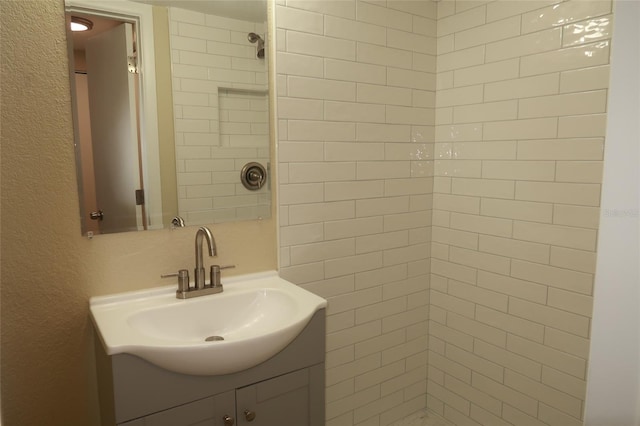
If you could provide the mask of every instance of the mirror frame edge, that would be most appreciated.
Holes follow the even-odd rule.
[[[271,140],[270,149],[270,160],[272,164],[269,177],[271,180],[271,220],[273,221],[275,245],[276,263],[276,269],[279,273],[281,262],[280,237],[279,195],[279,163],[278,159],[279,145],[279,129],[277,105],[278,93],[276,67],[276,58],[277,54],[276,39],[277,28],[276,21],[276,14],[277,0],[265,0],[267,4],[267,42],[268,54],[268,80],[270,127],[270,136]]]

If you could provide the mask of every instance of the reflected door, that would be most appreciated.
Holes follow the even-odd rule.
[[[103,213],[100,222],[100,233],[119,232],[144,229],[143,212],[137,201],[136,191],[142,189],[142,185],[139,164],[139,145],[136,88],[136,76],[129,68],[129,58],[134,58],[133,28],[131,24],[123,23],[92,38],[87,41],[86,54],[91,130],[95,176],[96,198],[98,209]]]

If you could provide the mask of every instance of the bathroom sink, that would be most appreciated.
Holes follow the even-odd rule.
[[[91,298],[90,303],[91,315],[107,355],[126,354],[135,355],[165,369],[179,373],[195,375],[221,375],[241,371],[262,363],[282,350],[302,331],[316,311],[326,306],[325,300],[301,288],[278,277],[276,271],[233,277],[222,281],[225,290],[221,293],[188,299],[177,299],[175,295],[176,286]]]

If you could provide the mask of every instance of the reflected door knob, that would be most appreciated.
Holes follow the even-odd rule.
[[[224,426],[233,426],[234,424],[234,418],[227,415],[226,414],[223,418],[223,422]]]
[[[104,217],[103,211],[101,210],[96,211],[90,212],[90,219],[93,220],[97,220],[102,221]]]
[[[252,411],[248,410],[244,410],[245,418],[248,422],[252,422],[256,417],[256,413]]]

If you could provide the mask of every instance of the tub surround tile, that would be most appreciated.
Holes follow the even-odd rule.
[[[596,241],[609,66],[610,2],[567,1],[476,2],[475,8],[458,1],[439,2],[439,29],[436,98],[436,131],[431,280],[431,344],[429,367],[433,374],[428,384],[428,407],[457,424],[579,424],[583,402]],[[474,352],[503,369],[496,372],[472,361]],[[506,340],[472,326],[477,323],[504,333]],[[492,410],[489,397],[504,403],[499,412]]]
[[[276,34],[279,128],[281,270],[284,276],[330,299],[328,347],[327,425],[415,426],[424,424],[579,425],[584,396],[605,128],[611,20],[611,1],[545,0],[516,2],[444,0],[438,2],[374,1],[286,1],[278,3]],[[208,55],[220,55],[218,40],[233,35],[220,32],[206,34],[208,45],[192,45],[185,61],[208,61]],[[199,120],[205,110],[180,110],[184,120]],[[183,27],[182,42],[196,29]]]

